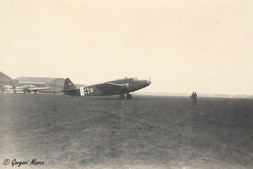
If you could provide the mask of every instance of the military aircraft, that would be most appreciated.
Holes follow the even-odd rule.
[[[2,93],[6,92],[4,91],[10,92],[14,92],[15,94],[14,87],[15,89],[15,85],[3,85]]]
[[[137,78],[127,78],[116,80],[111,81],[103,83],[86,86],[81,87],[77,88],[69,78],[66,78],[64,85],[63,95],[69,95],[73,97],[76,96],[100,96],[119,95],[120,100],[121,99],[125,99],[125,93],[127,99],[131,99],[133,97],[130,93],[148,86],[151,84],[150,78],[149,80],[137,80]]]
[[[12,85],[14,86],[8,85],[4,85],[4,89],[2,90],[2,94],[4,91],[16,93],[19,92],[28,93],[34,92],[36,95],[38,91],[39,92],[43,91],[47,89],[48,89],[50,88],[46,86],[44,87],[37,87],[33,85],[29,84],[21,86]]]
[[[14,85],[3,85],[4,89],[3,87],[2,93],[6,92],[5,91],[9,93],[11,93],[24,92],[25,88],[28,88],[28,86],[16,86],[16,84],[12,84]]]
[[[23,92],[24,94],[26,93],[30,93],[34,92],[34,94],[41,93],[55,93],[53,94],[60,93],[63,89],[63,85],[65,85],[58,80],[63,80],[65,79],[60,79],[58,78],[49,83],[48,84],[44,82],[19,82],[15,84],[9,85],[3,85],[2,92],[3,94],[6,90],[6,92],[13,93],[19,93]]]
[[[20,87],[23,89],[24,95],[27,91],[29,93],[34,92],[34,94],[37,94],[38,91],[42,91],[50,88],[48,86],[44,87],[36,87],[33,85],[27,85],[25,86]]]

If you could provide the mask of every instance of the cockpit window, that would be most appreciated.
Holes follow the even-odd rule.
[[[133,78],[134,81],[137,81],[137,78]]]

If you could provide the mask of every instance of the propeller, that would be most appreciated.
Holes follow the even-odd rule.
[[[149,83],[151,83],[151,79],[149,75]]]

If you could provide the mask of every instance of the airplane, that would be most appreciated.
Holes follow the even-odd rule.
[[[5,90],[9,90],[13,88],[13,86],[11,85],[3,85],[3,86]]]
[[[22,90],[23,88],[24,95],[27,91],[29,93],[34,92],[34,94],[37,94],[38,91],[41,91],[49,89],[49,87],[45,86],[47,87],[36,87],[33,85],[28,85],[24,86],[21,86]]]
[[[13,93],[19,93],[23,92],[25,95],[25,93],[29,93],[34,92],[34,94],[41,93],[55,93],[53,94],[60,93],[63,89],[63,84],[61,85],[62,84],[58,80],[60,79],[56,79],[54,80],[48,84],[44,82],[19,82],[17,87],[17,84],[9,85],[3,85],[2,93],[6,92],[5,91]]]
[[[26,92],[35,92],[33,93],[37,94],[37,92],[42,93],[48,93],[46,94],[52,93],[54,94],[59,93],[63,90],[64,84],[65,79],[60,78],[56,78],[56,79],[49,83],[41,82],[22,82],[18,84],[26,84],[23,87],[24,94]]]
[[[36,95],[38,91],[40,92],[45,90],[50,88],[48,87],[36,87],[33,85],[16,86],[7,85],[4,85],[4,89],[2,90],[2,94],[4,91],[16,93],[19,92],[28,93],[34,92]]]
[[[4,91],[16,93],[18,92],[22,92],[24,90],[20,87],[17,87],[16,84],[12,84],[14,85],[3,85],[3,88],[2,93],[6,92]]]
[[[125,93],[127,99],[132,99],[132,95],[130,93],[148,86],[151,84],[150,77],[149,80],[137,80],[137,78],[127,78],[116,80],[111,81],[103,83],[86,86],[81,87],[77,88],[69,78],[66,78],[64,84],[64,90],[62,91],[64,95],[69,95],[73,97],[76,96],[100,96],[119,95],[120,100],[121,99],[125,99]]]
[[[2,93],[6,92],[4,91],[11,92],[13,91],[15,94],[14,88],[16,87],[13,85],[3,85]]]

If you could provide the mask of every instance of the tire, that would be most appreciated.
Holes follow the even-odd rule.
[[[132,95],[131,94],[127,94],[127,99],[132,99]]]

